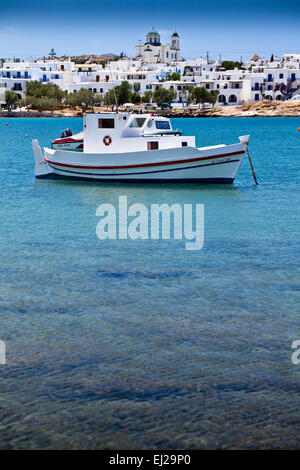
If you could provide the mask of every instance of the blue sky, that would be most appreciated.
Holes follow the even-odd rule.
[[[218,57],[221,52],[223,58],[249,58],[255,53],[268,56],[273,52],[279,54],[286,52],[300,52],[300,0],[254,0],[246,2],[242,0],[215,0],[211,1],[193,0],[151,0],[147,1],[127,0],[106,1],[98,0],[14,0],[10,2],[0,0],[0,57],[18,57],[27,58],[47,55],[52,46],[58,55],[68,55],[88,53],[100,54],[110,52],[118,54],[122,51],[132,57],[135,53],[135,45],[141,39],[144,43],[145,33],[154,26],[161,34],[162,42],[167,42],[174,29],[180,34],[182,55],[188,59],[204,56],[208,50],[211,57]]]

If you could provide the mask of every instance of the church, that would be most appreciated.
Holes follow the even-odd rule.
[[[158,32],[153,29],[146,36],[146,41],[144,44],[140,44],[136,46],[136,58],[142,60],[143,63],[169,63],[180,60],[180,44],[178,32],[174,32],[171,37],[171,44],[162,45],[160,41],[160,36]]]

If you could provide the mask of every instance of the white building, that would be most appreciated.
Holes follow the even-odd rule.
[[[267,99],[272,100],[281,100],[292,99],[295,95],[300,93],[300,55],[292,54],[286,54],[281,58],[273,57],[272,60],[258,58],[242,65],[244,70],[223,70],[219,63],[206,60],[201,58],[190,61],[175,61],[174,56],[179,57],[179,38],[176,32],[172,37],[173,46],[161,46],[160,37],[156,31],[152,31],[147,36],[147,44],[141,47],[149,46],[153,51],[147,55],[149,61],[145,61],[144,49],[141,52],[142,56],[136,59],[124,59],[110,62],[104,66],[100,64],[76,64],[68,59],[62,61],[50,59],[27,62],[5,62],[0,70],[0,106],[5,105],[5,90],[15,91],[20,99],[26,96],[26,83],[31,80],[37,80],[43,83],[55,83],[63,90],[69,93],[85,88],[103,96],[111,89],[125,81],[129,82],[133,91],[143,95],[147,91],[154,91],[161,87],[174,89],[177,94],[176,102],[185,102],[190,87],[198,86],[219,91],[217,105],[235,105]],[[170,81],[169,77],[174,72],[180,75],[180,80]]]
[[[171,44],[162,45],[161,42],[159,33],[153,29],[153,30],[148,33],[146,37],[146,41],[144,44],[140,44],[136,46],[136,58],[141,60],[144,63],[149,63],[153,64],[158,63],[164,63],[169,64],[176,61],[179,61],[180,57],[180,42],[178,33],[174,32],[171,37]]]

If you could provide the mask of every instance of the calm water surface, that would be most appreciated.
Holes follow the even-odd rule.
[[[248,161],[244,160],[234,185],[162,184],[150,185],[34,180],[31,139],[37,137],[45,146],[69,126],[74,132],[82,129],[82,119],[27,119],[0,119],[0,339],[7,341],[7,365],[0,366],[0,448],[40,448],[159,449],[300,447],[300,367],[291,363],[291,342],[300,338],[298,301],[299,229],[297,218],[299,196],[297,189],[300,153],[300,122],[298,118],[174,119],[172,124],[197,138],[197,146],[236,142],[239,135],[252,134],[250,150],[259,182],[257,188],[253,183]],[[205,203],[205,245],[201,251],[185,251],[184,241],[100,241],[96,236],[96,207],[103,202],[117,204],[119,195],[127,195],[129,203]]]

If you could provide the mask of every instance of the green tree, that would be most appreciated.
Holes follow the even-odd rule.
[[[15,92],[6,90],[5,93],[5,97],[6,107],[8,110],[9,111],[16,106],[19,100],[18,96]]]
[[[125,81],[120,85],[115,88],[117,97],[118,105],[121,105],[128,102],[131,102],[132,92],[132,88],[129,82],[127,81]]]
[[[95,95],[92,90],[82,88],[76,92],[72,93],[69,94],[67,98],[67,103],[73,107],[73,108],[80,107],[81,107],[84,113],[87,109],[92,108],[95,103]]]
[[[64,105],[59,101],[54,98],[50,98],[46,96],[44,96],[37,98],[33,96],[27,96],[25,100],[22,100],[21,104],[29,108],[37,110],[41,112],[42,111],[53,111],[57,110],[62,109]]]
[[[209,91],[204,87],[195,87],[193,91],[193,99],[196,103],[200,105],[201,103],[202,107],[203,107],[205,103],[207,103],[211,102],[211,96]]]
[[[61,102],[65,99],[66,95],[67,94],[56,85],[52,83],[48,83],[43,85],[43,89],[45,96],[49,98],[53,98],[58,101]]]
[[[53,98],[60,102],[64,100],[67,94],[56,85],[52,83],[42,83],[38,81],[28,81],[26,84],[26,97],[32,96],[31,97],[39,98],[44,97]]]
[[[159,106],[160,106],[164,103],[171,104],[172,100],[176,98],[177,94],[174,89],[172,89],[158,88],[154,93],[153,98],[155,103]]]
[[[42,88],[42,83],[41,83],[38,81],[31,81],[31,80],[26,82],[26,94],[27,98],[29,96],[35,97],[37,98],[42,96],[43,95]]]
[[[186,88],[182,90],[182,96],[184,97],[188,104],[190,104],[193,100],[193,93],[194,87],[191,85],[187,85],[187,87]]]
[[[146,91],[143,96],[142,99],[143,102],[146,103],[150,103],[153,95],[152,91]]]
[[[97,93],[95,93],[93,97],[93,103],[94,105],[98,105],[100,106],[102,104],[103,100],[103,98],[101,94]]]
[[[137,104],[141,102],[141,96],[136,92],[132,94],[131,99],[132,103]]]
[[[235,61],[222,61],[221,66],[223,68],[225,68],[225,70],[234,70],[236,68],[241,69],[242,65],[242,63]]]
[[[176,81],[180,80],[180,74],[175,72],[174,72],[170,75],[168,75],[168,80],[172,81]]]
[[[115,94],[113,89],[110,89],[105,95],[103,99],[103,102],[107,108],[108,107],[111,106],[112,110],[113,110],[116,103],[115,102]]]
[[[59,101],[54,98],[50,98],[43,96],[45,97],[37,98],[35,104],[35,108],[39,111],[54,111],[62,108],[64,106]]]
[[[210,93],[210,98],[211,96],[210,102],[214,107],[216,103],[220,92],[218,91],[220,90],[211,90]]]

